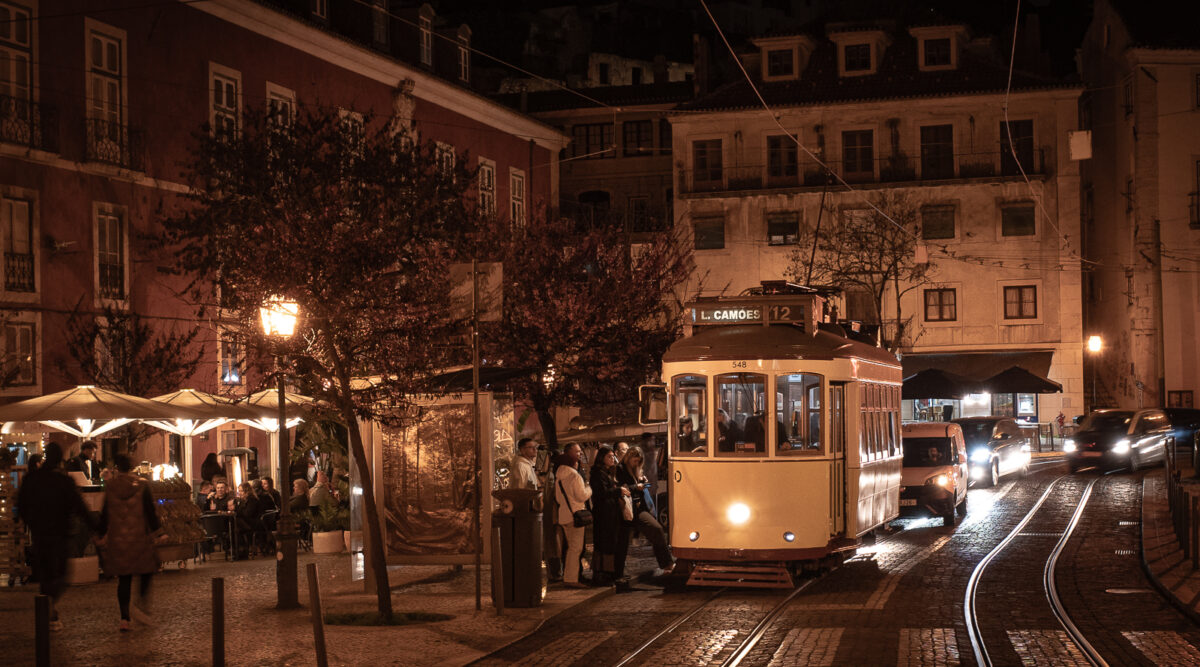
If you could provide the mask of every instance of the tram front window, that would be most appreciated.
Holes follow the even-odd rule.
[[[673,385],[671,414],[675,445],[675,453],[680,454],[703,454],[707,452],[707,410],[706,392],[707,378],[703,376],[685,375],[674,378]]]
[[[822,404],[821,399],[821,376],[812,374],[790,374],[776,376],[776,411],[779,416],[776,426],[777,451],[781,453],[812,453],[821,451]]]
[[[740,453],[764,453],[766,436],[766,379],[764,375],[749,373],[733,373],[717,376],[715,389],[717,401],[717,454]]]

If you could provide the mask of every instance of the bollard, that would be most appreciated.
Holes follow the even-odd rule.
[[[1192,495],[1192,511],[1190,514],[1188,524],[1190,555],[1192,555],[1192,570],[1200,570],[1200,495]]]
[[[225,667],[225,635],[224,598],[223,577],[213,577],[212,582],[212,663],[214,667]]]
[[[310,597],[310,611],[312,620],[317,667],[328,667],[328,662],[324,628],[323,611],[321,603],[317,567],[316,563],[308,563],[307,568],[307,574]]]
[[[492,588],[493,594],[493,601],[497,615],[502,615],[505,603],[504,570],[501,549],[501,526],[497,525],[493,528],[491,549],[492,571],[493,584]]]
[[[50,597],[38,594],[35,598],[35,641],[36,663],[37,667],[48,667],[50,663],[50,639],[49,635],[50,609]]]

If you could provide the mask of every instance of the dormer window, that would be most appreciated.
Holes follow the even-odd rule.
[[[767,52],[767,77],[782,77],[794,75],[794,65],[795,51],[791,49],[775,49]]]
[[[837,46],[839,77],[872,75],[877,72],[884,51],[890,42],[888,35],[881,30],[865,30],[854,29],[850,30],[831,31],[827,36]]]
[[[951,41],[949,38],[923,39],[923,61],[924,67],[929,68],[948,66],[952,65],[951,52]]]
[[[856,73],[868,71],[872,69],[871,48],[871,44],[854,44],[845,46],[843,51],[844,63],[844,71],[848,73]]]
[[[952,70],[957,68],[959,46],[968,40],[968,34],[964,26],[957,25],[919,26],[908,31],[918,43],[918,70],[926,71]]]
[[[432,43],[432,19],[424,16],[419,18],[419,34],[420,61],[423,65],[432,66],[432,54],[433,50]]]

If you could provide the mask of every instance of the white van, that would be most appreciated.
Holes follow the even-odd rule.
[[[916,422],[903,424],[901,430],[904,455],[900,501],[901,514],[929,514],[942,517],[945,526],[954,526],[956,515],[965,516],[967,509],[967,489],[969,481],[969,461],[962,429],[959,425],[951,422]]]

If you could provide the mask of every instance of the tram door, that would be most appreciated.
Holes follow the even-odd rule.
[[[830,502],[833,533],[837,535],[844,535],[846,530],[846,467],[844,401],[844,384],[831,384],[829,390],[829,441],[832,469],[830,491]]]

